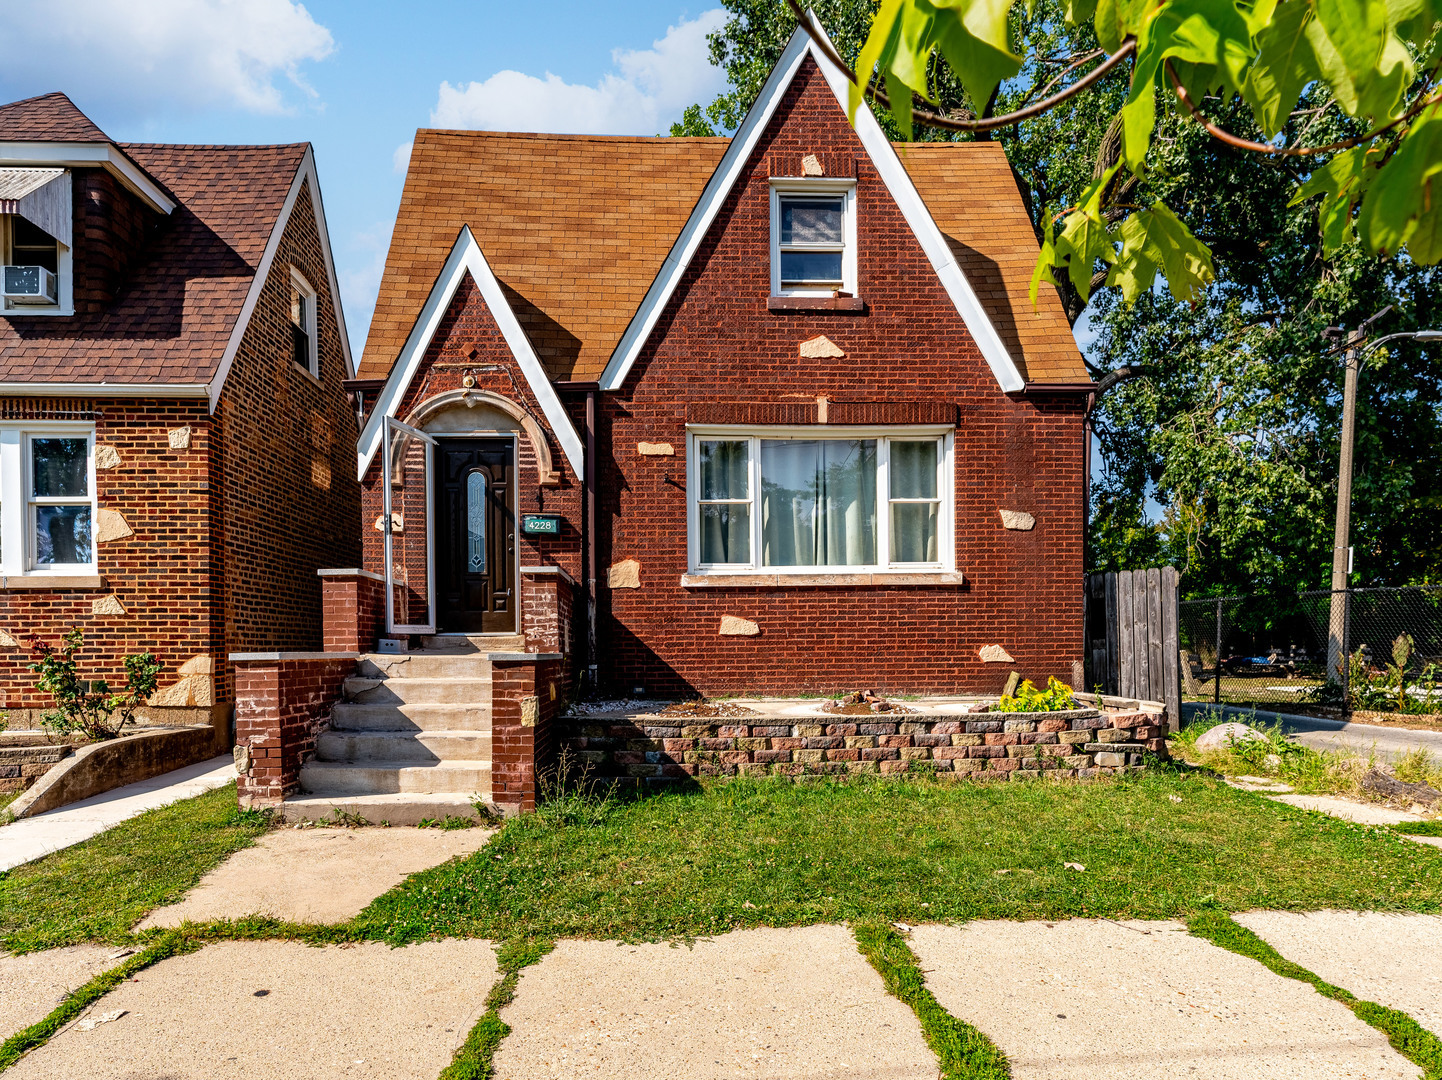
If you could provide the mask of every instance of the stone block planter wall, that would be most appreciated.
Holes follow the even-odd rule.
[[[9,740],[0,740],[0,794],[8,794],[25,791],[50,770],[53,766],[71,753],[72,747],[68,744],[49,745],[44,742],[43,737],[36,737],[33,745]]]
[[[1147,711],[1106,712],[1084,709],[1057,713],[973,713],[910,715],[783,717],[733,717],[711,720],[645,714],[619,718],[565,718],[563,744],[598,776],[643,785],[682,781],[699,776],[892,774],[906,772],[915,763],[940,775],[963,776],[979,780],[1034,779],[1044,775],[1088,780],[1144,765],[1147,755],[1166,757],[1164,713]]]

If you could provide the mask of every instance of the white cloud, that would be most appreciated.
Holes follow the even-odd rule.
[[[548,71],[543,78],[508,69],[463,86],[442,82],[431,125],[446,128],[558,132],[562,133],[655,135],[663,130],[689,104],[708,101],[725,87],[725,74],[710,64],[706,35],[719,29],[726,19],[725,12],[717,8],[673,26],[647,50],[612,50],[614,71],[603,76],[596,85],[571,84]]]
[[[413,141],[408,141],[397,146],[392,156],[393,171],[398,174],[403,174],[407,171],[413,148]]]
[[[287,100],[276,78],[282,77],[309,97],[314,95],[300,73],[304,62],[322,60],[335,49],[330,30],[316,22],[302,4],[284,0],[32,0],[0,4],[0,41],[4,42],[5,60],[0,82],[65,90],[79,100],[102,98],[114,108],[146,109],[159,105],[187,108],[213,106],[236,107],[259,112],[283,112]]]

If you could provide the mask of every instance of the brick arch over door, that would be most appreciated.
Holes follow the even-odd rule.
[[[498,394],[478,389],[458,389],[439,394],[418,404],[404,422],[411,427],[424,430],[427,422],[444,411],[460,406],[489,406],[511,417],[519,424],[535,451],[539,485],[545,486],[559,486],[560,478],[554,467],[545,431],[536,419],[519,404]]]

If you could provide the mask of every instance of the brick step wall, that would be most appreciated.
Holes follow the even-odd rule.
[[[1144,711],[1105,712],[1080,710],[1051,714],[970,714],[864,718],[819,716],[803,723],[792,717],[725,718],[714,722],[647,714],[615,719],[562,718],[562,745],[596,776],[649,785],[683,781],[700,776],[771,775],[793,776],[861,773],[900,773],[917,768],[978,779],[1032,779],[1044,774],[1085,780],[1144,765],[1148,756],[1166,758],[1164,714]]]
[[[72,752],[72,747],[67,744],[51,745],[0,745],[0,794],[11,794],[27,790],[52,767]]]

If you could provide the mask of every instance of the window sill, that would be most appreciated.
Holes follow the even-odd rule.
[[[98,590],[104,588],[104,579],[98,575],[88,575],[34,574],[23,575],[0,576],[0,591],[42,590],[61,591],[84,590]]]
[[[858,297],[803,296],[781,295],[773,295],[768,298],[767,307],[769,311],[777,312],[792,311],[826,311],[850,313],[863,313],[867,310],[865,301]]]
[[[680,581],[682,588],[865,587],[912,586],[960,586],[966,583],[962,572],[928,571],[911,572],[891,571],[859,574],[833,573],[799,573],[683,574]]]

